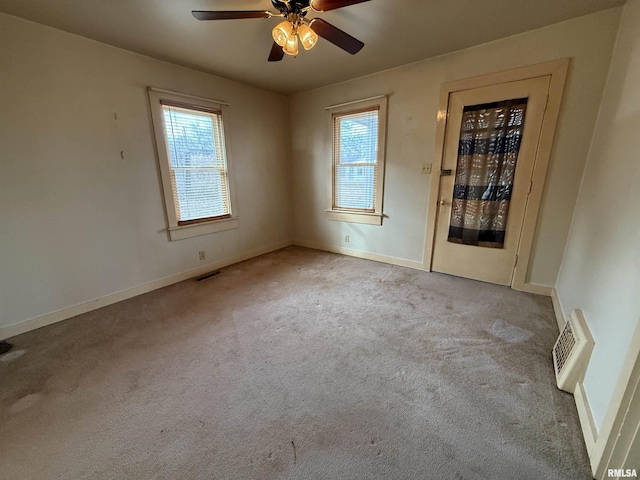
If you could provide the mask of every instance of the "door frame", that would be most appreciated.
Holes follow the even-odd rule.
[[[628,456],[635,455],[635,460],[640,453],[631,451],[631,447],[640,436],[640,359],[640,318],[639,318],[619,377],[610,403],[599,431],[597,429],[590,414],[591,410],[585,396],[580,404],[576,401],[583,431],[589,431],[590,435],[584,435],[594,478],[601,480],[608,478],[608,469],[620,469],[627,462],[627,468],[634,468],[639,469],[640,465],[633,465]]]
[[[445,83],[441,85],[437,120],[434,161],[431,179],[427,220],[427,229],[423,265],[424,270],[431,271],[435,240],[438,199],[440,195],[440,170],[442,166],[450,96],[456,92],[529,79],[544,76],[551,76],[547,102],[535,159],[530,192],[528,197],[521,231],[521,235],[516,254],[516,263],[510,288],[549,295],[548,289],[527,283],[527,275],[539,209],[541,201],[565,84],[569,66],[569,59],[565,58],[524,67]]]

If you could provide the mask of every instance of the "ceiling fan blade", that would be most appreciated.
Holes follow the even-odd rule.
[[[321,19],[316,18],[310,22],[310,26],[315,33],[342,49],[353,55],[359,52],[364,47],[364,43],[329,23]]]
[[[265,18],[269,18],[274,15],[268,11],[192,11],[192,15],[199,20],[219,20]]]
[[[283,58],[285,54],[283,48],[280,46],[275,42],[274,41],[268,59],[269,62],[274,62],[281,61]]]
[[[360,3],[366,2],[371,0],[311,0],[311,7],[314,11],[323,12],[340,8]]]

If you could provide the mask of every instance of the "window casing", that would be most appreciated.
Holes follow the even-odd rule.
[[[376,225],[382,225],[383,186],[384,182],[386,120],[387,100],[386,96],[353,102],[339,106],[326,108],[329,114],[332,161],[327,216],[329,220],[343,221]]]
[[[225,105],[218,102],[149,88],[149,96],[153,121],[170,238],[176,240],[238,227],[232,212],[232,187],[228,147],[223,120]]]

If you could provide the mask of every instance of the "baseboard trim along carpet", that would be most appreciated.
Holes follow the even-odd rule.
[[[423,266],[422,262],[418,262],[401,258],[362,251],[340,247],[332,245],[322,244],[300,240],[294,240],[293,244],[298,246],[350,256],[389,264],[411,268],[419,270],[423,270]]]
[[[222,259],[182,272],[147,283],[111,294],[79,304],[0,328],[0,339],[6,339],[49,325],[71,318],[75,316],[143,294],[195,277],[199,276],[214,270],[221,268],[290,246],[293,242],[285,241],[277,244],[243,253],[235,256]]]
[[[579,382],[574,393],[574,398],[585,443],[586,448],[593,468],[594,464],[592,455],[598,436],[598,430],[596,426],[586,392],[582,382]],[[556,318],[559,330],[561,331],[566,321],[563,313],[557,291],[554,287],[551,293],[552,303]]]
[[[531,293],[551,297],[554,289],[550,287],[543,285],[528,283],[524,283],[522,290],[528,293]]]
[[[593,450],[597,439],[598,433],[585,390],[582,382],[579,382],[574,393],[574,397],[583,434],[588,455],[592,459]]]
[[[294,240],[293,245],[340,254],[400,266],[411,268],[419,270],[424,270],[424,263],[396,257],[378,254],[326,244],[323,244],[301,240]],[[525,283],[521,291],[551,297],[554,289],[544,285]]]

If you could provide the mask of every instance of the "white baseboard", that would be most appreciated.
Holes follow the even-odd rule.
[[[559,332],[563,329],[564,325],[566,322],[559,299],[556,288],[553,288],[551,294],[551,298],[556,318],[556,321],[558,326]]]
[[[574,398],[576,405],[585,443],[589,457],[592,458],[593,451],[598,435],[598,431],[595,423],[590,405],[582,382],[579,382],[576,386],[574,394]]]
[[[423,262],[418,262],[391,256],[383,255],[331,245],[317,243],[300,240],[294,240],[293,244],[299,246],[336,253],[343,254],[349,256],[391,264],[420,270],[424,270],[424,266]],[[553,287],[529,283],[525,283],[522,290],[528,293],[532,293],[547,296],[552,296]]]
[[[584,386],[582,382],[577,383],[574,393],[574,400],[578,414],[582,432],[588,454],[593,466],[593,460],[592,456],[598,437],[598,430],[595,423],[592,412]],[[563,313],[557,291],[554,287],[551,293],[551,297],[558,327],[560,332],[564,327],[566,320]]]
[[[543,285],[527,283],[524,283],[522,287],[522,291],[535,294],[551,297],[554,289],[551,287]]]
[[[416,269],[423,270],[423,263],[391,256],[389,256],[372,253],[351,249],[344,248],[331,245],[321,244],[300,240],[294,240],[293,244],[298,246],[336,253],[359,258],[376,261],[384,263]]]
[[[292,245],[292,241],[285,241],[274,245],[250,251],[231,257],[223,259],[141,285],[124,290],[60,310],[0,328],[0,339],[6,339],[39,328],[112,304],[182,281],[205,274],[214,270],[258,256]]]

